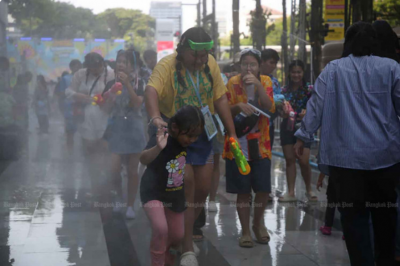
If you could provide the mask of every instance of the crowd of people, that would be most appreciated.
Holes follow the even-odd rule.
[[[317,130],[321,131],[318,160],[321,172],[316,189],[322,188],[324,176],[330,176],[327,190],[328,204],[325,223],[320,229],[323,234],[330,236],[335,208],[340,212],[344,238],[348,249],[351,265],[374,266],[387,266],[400,264],[400,235],[396,242],[397,208],[370,208],[367,204],[396,203],[400,169],[400,72],[398,39],[385,21],[378,21],[373,24],[359,22],[351,26],[346,33],[343,57],[328,64],[312,86],[305,79],[306,64],[298,59],[290,62],[287,83],[283,87],[273,75],[280,59],[278,53],[271,49],[262,50],[245,49],[235,55],[233,68],[221,70],[210,52],[213,47],[212,38],[201,28],[191,28],[182,35],[175,53],[165,57],[157,63],[157,53],[150,50],[141,55],[133,49],[121,50],[116,56],[113,70],[98,53],[86,54],[83,64],[78,60],[72,60],[69,66],[71,73],[63,73],[55,92],[65,123],[66,144],[70,152],[74,149],[74,136],[77,131],[81,139],[89,172],[95,181],[98,175],[110,175],[107,184],[93,184],[93,196],[112,191],[121,202],[124,188],[127,192],[126,218],[135,219],[134,203],[138,189],[143,208],[151,224],[152,232],[150,251],[152,265],[174,265],[176,258],[169,250],[174,248],[180,252],[180,266],[197,266],[198,249],[193,241],[201,241],[207,206],[209,212],[218,210],[216,202],[220,173],[220,157],[225,158],[226,192],[237,195],[236,208],[242,230],[238,243],[242,248],[254,247],[251,230],[258,244],[268,244],[271,237],[264,223],[264,213],[271,196],[271,170],[272,148],[275,137],[274,121],[278,116],[282,117],[279,136],[286,164],[287,192],[278,198],[278,202],[297,202],[295,188],[297,161],[305,184],[307,200],[311,202],[319,201],[311,185],[310,149]],[[6,129],[17,115],[25,117],[27,112],[26,85],[33,76],[27,73],[18,78],[17,87],[12,90],[2,85],[1,95],[0,130]],[[49,91],[43,76],[38,76],[32,106],[36,113],[41,133],[46,134],[49,129]],[[238,144],[251,169],[250,173],[242,171],[232,151],[232,139]],[[0,82],[6,83],[6,60],[0,62]],[[128,178],[127,188],[121,185],[121,173]],[[143,176],[139,175],[140,164],[146,167]],[[13,111],[15,107],[22,106],[17,113]],[[249,218],[254,207],[253,220]]]

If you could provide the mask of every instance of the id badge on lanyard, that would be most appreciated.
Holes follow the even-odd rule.
[[[197,86],[195,85],[192,77],[188,70],[186,70],[189,76],[199,101],[200,105],[202,106],[201,110],[204,117],[205,123],[205,129],[209,142],[218,132],[217,128],[215,124],[208,106],[207,105],[203,107],[200,94],[199,91],[199,73],[197,70]]]

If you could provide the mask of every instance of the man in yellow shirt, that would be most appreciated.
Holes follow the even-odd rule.
[[[213,127],[212,121],[207,121],[211,114],[218,113],[227,131],[229,136],[236,138],[236,135],[226,95],[226,88],[222,79],[219,68],[215,60],[209,53],[213,45],[211,37],[201,28],[191,28],[183,34],[177,48],[177,53],[171,55],[164,58],[156,65],[145,91],[146,105],[152,127],[149,130],[149,135],[156,134],[156,129],[167,125],[166,121],[182,107],[188,105],[199,107],[206,119],[207,130],[197,139],[193,139],[187,150],[185,173],[185,194],[188,208],[185,213],[185,234],[181,259],[181,265],[197,266],[198,262],[195,256],[192,239],[194,222],[200,213],[210,190],[213,166],[212,161],[212,139],[216,132],[211,132]]]

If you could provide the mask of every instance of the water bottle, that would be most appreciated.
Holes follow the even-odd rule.
[[[254,101],[255,97],[255,85],[253,84],[249,84],[251,85],[247,85],[246,88],[247,95],[248,99],[248,101]]]
[[[285,104],[284,109],[289,115],[288,121],[287,124],[287,128],[285,128],[289,131],[293,131],[294,129],[294,124],[295,126],[296,117],[295,119],[296,114],[293,109],[289,102],[287,101],[285,101],[284,104]]]
[[[292,131],[294,130],[295,120],[295,113],[294,111],[290,111],[289,114],[289,116],[287,124],[287,129],[288,131]]]

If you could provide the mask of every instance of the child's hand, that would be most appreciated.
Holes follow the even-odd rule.
[[[320,173],[317,183],[317,184],[316,186],[318,191],[320,191],[320,187],[321,189],[323,185],[323,179],[324,181],[325,175],[322,173]]]
[[[128,84],[130,84],[129,76],[122,72],[118,72],[117,75],[119,82],[120,80],[122,84],[126,86],[128,86]]]
[[[167,128],[163,128],[165,127],[161,128],[158,128],[157,135],[157,145],[162,151],[166,146],[168,137],[168,133],[165,134],[165,133],[167,130]]]
[[[321,189],[323,185],[323,180],[319,179],[317,182],[317,185],[316,186],[318,191],[320,191],[320,187]]]

